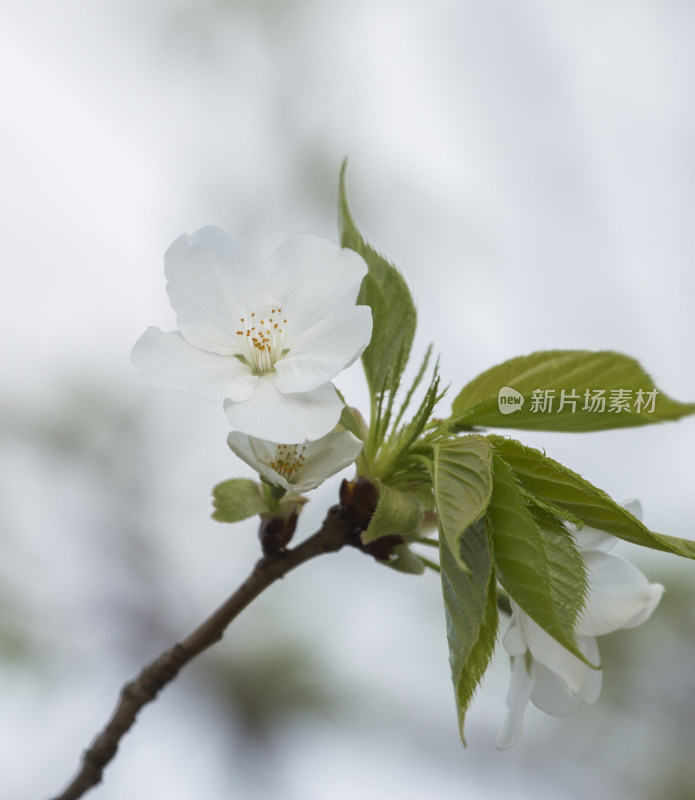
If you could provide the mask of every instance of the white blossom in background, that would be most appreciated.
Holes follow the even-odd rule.
[[[578,711],[584,701],[594,703],[599,698],[602,682],[602,671],[588,666],[558,643],[512,601],[512,619],[502,642],[511,657],[511,678],[507,699],[508,713],[497,737],[497,748],[504,749],[516,744],[522,734],[524,713],[529,700],[538,708],[548,714],[563,717]],[[661,584],[650,584],[641,571],[625,558],[607,553],[619,540],[607,533],[588,527],[579,531],[571,527],[587,567],[588,587],[587,602],[576,628],[578,646],[590,662],[597,665],[600,661],[596,637],[622,629],[635,627],[648,619],[661,599],[664,589]],[[623,506],[636,517],[641,518],[641,507],[638,501],[630,501]]]
[[[299,493],[307,492],[317,487],[325,480],[353,463],[359,455],[362,449],[363,442],[347,430],[337,429],[315,441],[306,441],[301,444],[281,444],[253,437],[237,432],[231,432],[228,437],[228,443],[233,452],[255,470],[266,480],[273,485]]]
[[[336,427],[343,405],[331,380],[360,356],[371,339],[372,321],[369,307],[354,304],[368,266],[357,253],[310,234],[298,234],[286,240],[269,260],[264,260],[248,241],[217,228],[209,227],[178,238],[164,254],[168,296],[177,318],[178,331],[166,332],[150,326],[133,347],[132,359],[144,379],[155,386],[194,393],[206,399],[224,401],[224,408],[233,430],[276,441],[295,442],[318,439]]]

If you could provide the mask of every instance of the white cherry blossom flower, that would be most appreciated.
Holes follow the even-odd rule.
[[[524,713],[529,700],[538,708],[548,714],[561,717],[576,712],[584,702],[594,703],[599,698],[602,682],[602,672],[587,665],[563,647],[536,623],[512,600],[512,619],[502,642],[511,657],[511,679],[507,698],[508,714],[497,736],[497,748],[504,749],[513,746],[522,735]],[[600,660],[596,637],[622,629],[635,627],[648,619],[661,599],[664,589],[661,584],[650,584],[640,570],[625,558],[607,552],[619,540],[609,534],[586,526],[579,531],[571,527],[587,567],[588,587],[587,602],[576,628],[577,640],[580,649],[591,663],[598,665]],[[623,506],[636,517],[641,518],[641,507],[638,501],[630,501]]]
[[[331,380],[360,356],[371,339],[371,309],[354,304],[367,267],[363,259],[355,252],[310,234],[298,234],[286,240],[269,260],[264,260],[248,241],[209,226],[178,238],[165,253],[165,270],[169,298],[177,317],[179,331],[167,332],[150,326],[133,348],[132,359],[146,380],[156,386],[194,393],[206,399],[224,401],[224,408],[233,429],[257,437],[293,442],[318,439],[336,427],[343,405]]]
[[[363,442],[348,431],[338,428],[320,439],[299,444],[281,444],[253,437],[237,432],[231,432],[228,436],[228,443],[233,452],[254,469],[270,483],[290,491],[301,493],[309,491],[317,487],[326,479],[348,466],[356,460],[362,449]]]

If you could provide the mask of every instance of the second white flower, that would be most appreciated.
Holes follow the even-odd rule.
[[[229,433],[228,444],[234,453],[258,472],[260,476],[270,483],[286,490],[301,493],[315,489],[325,480],[354,462],[362,450],[362,441],[351,433],[339,427],[319,440],[300,444],[281,444],[252,437],[236,432]]]

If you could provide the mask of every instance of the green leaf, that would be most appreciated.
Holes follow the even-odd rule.
[[[413,494],[396,489],[378,480],[376,482],[379,487],[379,497],[376,508],[367,528],[361,535],[363,543],[367,544],[387,535],[413,533],[419,530],[424,518],[424,511],[420,500]]]
[[[550,517],[569,523],[579,529],[584,526],[584,522],[579,518],[567,509],[556,504],[529,491],[524,485],[520,483],[519,487],[528,506],[532,506],[538,514],[542,514],[545,518]]]
[[[427,349],[419,370],[411,386],[408,390],[398,412],[398,415],[394,423],[394,430],[398,428],[409,406],[414,394],[421,384],[428,367],[431,357],[433,347],[431,343]],[[428,392],[432,390],[432,385],[435,381],[438,375],[438,361],[434,369]],[[421,405],[418,415],[421,411],[422,405],[427,401],[427,396]],[[427,420],[429,422],[429,414]]]
[[[635,544],[693,559],[695,555],[695,542],[652,532],[641,522],[603,491],[593,485],[571,470],[537,450],[512,439],[490,434],[489,440],[526,489],[543,500],[565,510],[585,524]]]
[[[374,401],[370,421],[369,437],[367,447],[368,452],[372,454],[376,453],[387,437],[388,431],[392,416],[396,395],[400,387],[400,377],[406,365],[406,359],[401,349],[396,361],[390,364],[383,379],[381,387],[370,388],[371,396]]]
[[[461,558],[460,541],[466,530],[484,515],[490,501],[492,490],[492,472],[491,449],[489,442],[482,436],[471,435],[435,445],[433,461],[433,481],[440,536],[446,542],[454,558]],[[460,565],[464,570],[470,567],[461,561]]]
[[[450,661],[461,738],[465,746],[464,729],[465,715],[476,688],[485,672],[493,652],[498,628],[498,616],[496,598],[496,579],[490,543],[483,519],[463,531],[459,539],[459,552],[453,554],[447,539],[440,537],[440,559],[442,588],[444,600]],[[460,566],[462,561],[470,565],[470,571],[463,571]]]
[[[430,384],[413,418],[396,430],[392,430],[387,440],[383,445],[373,468],[375,473],[392,484],[411,484],[421,478],[423,469],[422,458],[422,448],[418,448],[418,439],[426,428],[434,408],[445,394],[439,390],[440,380],[435,367]],[[424,446],[427,452],[432,451],[429,444]]]
[[[587,664],[586,659],[576,644],[574,630],[579,615],[584,606],[587,589],[586,569],[572,536],[563,526],[549,523],[545,510],[538,507],[528,507],[521,490],[510,468],[499,455],[493,453],[493,490],[486,517],[486,522],[491,538],[500,581],[511,597],[530,617],[563,646]]]
[[[695,412],[695,403],[682,403],[672,399],[657,389],[652,379],[633,358],[611,351],[558,351],[538,352],[509,360],[484,372],[463,388],[452,404],[452,418],[457,427],[483,426],[535,430],[581,432],[644,425],[676,419]]]
[[[408,359],[416,326],[416,311],[408,286],[398,270],[385,259],[364,240],[355,223],[348,205],[345,186],[347,159],[341,167],[339,194],[339,219],[341,234],[341,246],[349,248],[360,254],[366,262],[369,270],[362,283],[357,303],[367,305],[372,309],[373,331],[370,343],[361,356],[372,398],[385,390],[395,391]]]
[[[219,522],[234,523],[269,511],[260,486],[254,480],[239,478],[224,481],[213,488],[213,505],[216,509],[211,517]]]

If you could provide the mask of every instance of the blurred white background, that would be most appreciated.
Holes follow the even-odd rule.
[[[342,157],[349,154],[348,191],[364,234],[403,270],[420,310],[415,356],[433,341],[453,392],[491,364],[544,347],[618,349],[638,358],[663,390],[679,400],[695,400],[695,49],[695,6],[684,0],[589,1],[505,0],[322,2],[315,0],[4,1],[0,8],[0,223],[4,238],[0,412],[0,796],[9,800],[49,797],[68,781],[86,744],[108,716],[123,682],[207,615],[247,573],[257,554],[255,523],[224,527],[209,520],[211,486],[247,471],[227,450],[225,415],[201,400],[142,387],[129,361],[130,347],[148,324],[175,327],[164,289],[162,253],[177,235],[214,223],[249,237],[268,255],[291,233],[306,229],[335,240],[337,176]],[[526,735],[514,750],[500,754],[493,745],[503,715],[508,663],[500,652],[469,713],[467,751],[458,742],[438,581],[397,575],[352,551],[305,566],[254,604],[218,647],[196,662],[143,713],[93,797],[195,799],[446,797],[691,798],[695,781],[691,746],[695,736],[695,566],[623,546],[652,579],[667,584],[668,594],[647,626],[604,640],[605,692],[600,704],[562,722],[529,710]],[[692,498],[695,419],[660,427],[585,435],[521,435],[621,499],[639,496],[652,529],[694,539]],[[315,492],[300,533],[313,531],[335,496],[338,478]],[[357,367],[338,382],[353,404],[364,404],[365,392]]]

